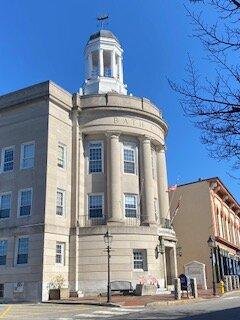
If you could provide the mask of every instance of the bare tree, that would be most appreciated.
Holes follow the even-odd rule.
[[[201,41],[206,53],[206,57],[209,64],[209,74],[203,75],[197,69],[193,59],[190,56],[186,69],[186,79],[180,84],[174,82],[169,80],[170,85],[176,92],[180,94],[180,102],[186,115],[193,119],[196,126],[202,130],[202,140],[210,152],[211,156],[221,159],[229,159],[233,160],[235,167],[240,167],[240,61],[239,57],[240,49],[240,0],[209,0],[203,2],[203,12],[198,13],[186,7],[187,13],[191,20],[193,27],[193,36]],[[206,22],[206,17],[204,14],[205,7],[206,10],[213,9],[216,14],[216,21],[213,25]],[[198,2],[195,0],[189,0],[192,2]]]

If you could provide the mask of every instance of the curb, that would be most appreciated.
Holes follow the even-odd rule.
[[[90,302],[80,301],[73,301],[55,300],[51,300],[49,301],[45,301],[41,303],[52,304],[56,304],[73,305],[84,305],[108,307],[121,307],[121,305],[113,303]]]
[[[225,297],[230,296],[236,293],[236,294],[240,294],[240,290],[232,290],[234,291],[230,291],[226,292],[220,296],[224,298]]]
[[[183,300],[176,300],[160,301],[150,302],[145,305],[147,307],[153,307],[164,306],[179,305],[183,305],[187,304],[196,303],[201,301],[205,301],[207,299],[199,298],[193,298],[195,299]]]

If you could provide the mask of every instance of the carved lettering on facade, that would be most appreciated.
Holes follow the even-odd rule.
[[[135,127],[148,130],[156,134],[161,134],[160,129],[157,125],[152,124],[146,121],[132,118],[120,117],[114,117],[113,119],[113,123],[117,125],[121,125]]]

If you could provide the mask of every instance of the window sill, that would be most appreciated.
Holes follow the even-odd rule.
[[[2,174],[13,173],[14,170],[4,171],[1,170],[0,173]]]
[[[15,264],[14,267],[21,268],[28,267],[29,265],[29,263],[24,263],[26,264]]]
[[[104,172],[88,172],[88,175],[101,175],[102,174],[103,176]]]
[[[26,168],[20,167],[20,170],[27,170],[34,169],[34,165],[33,167],[28,167]]]
[[[27,218],[31,217],[31,214],[27,215],[23,215],[23,216],[18,215],[17,218],[23,219],[21,218]]]

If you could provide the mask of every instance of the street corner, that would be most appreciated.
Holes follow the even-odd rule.
[[[11,305],[0,305],[0,319],[4,319],[10,314],[12,307]]]

